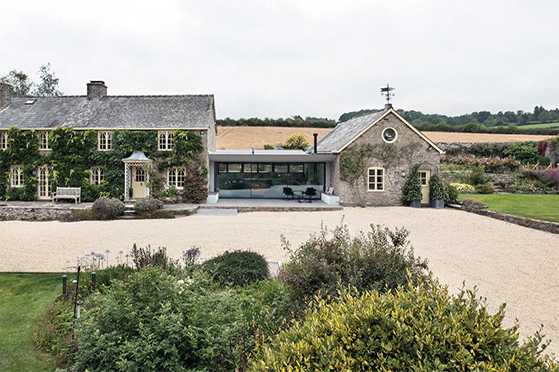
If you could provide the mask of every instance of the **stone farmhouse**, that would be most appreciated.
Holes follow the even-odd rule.
[[[40,97],[12,97],[9,85],[0,82],[0,197],[25,200],[40,199],[49,200],[56,186],[81,187],[87,201],[106,194],[124,199],[146,198],[150,195],[148,168],[156,165],[166,188],[189,189],[189,184],[185,182],[188,166],[172,160],[175,153],[192,143],[199,144],[200,170],[206,170],[209,192],[207,203],[215,203],[220,198],[293,198],[306,199],[311,188],[315,198],[333,204],[372,206],[401,205],[403,186],[414,165],[418,165],[424,191],[422,203],[429,203],[429,177],[438,172],[442,150],[404,119],[389,104],[380,110],[340,123],[323,138],[307,151],[289,150],[216,150],[216,115],[213,95],[142,96],[109,96],[104,81],[90,81],[85,96]],[[71,129],[73,137],[60,134],[60,128]]]

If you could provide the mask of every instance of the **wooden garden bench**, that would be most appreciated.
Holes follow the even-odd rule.
[[[81,195],[81,187],[57,187],[57,191],[52,194],[52,199],[53,203],[58,199],[74,199],[76,203],[76,204],[82,202],[80,201]]]

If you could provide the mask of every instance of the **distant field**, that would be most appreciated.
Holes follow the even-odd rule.
[[[518,126],[518,128],[522,130],[527,129],[532,129],[551,128],[559,128],[559,122],[557,122],[553,123],[535,124],[534,124]]]
[[[254,149],[262,149],[266,145],[274,146],[285,143],[286,139],[293,134],[302,133],[311,145],[313,144],[313,133],[318,133],[318,140],[324,137],[331,129],[327,128],[307,128],[285,127],[250,127],[246,126],[232,127],[228,127],[218,126],[217,130],[216,149],[222,149],[235,150],[256,148]],[[552,137],[548,135],[499,134],[467,133],[445,132],[424,132],[425,135],[434,142],[469,142],[476,143],[499,142],[538,141]]]

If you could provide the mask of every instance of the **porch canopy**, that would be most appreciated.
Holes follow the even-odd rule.
[[[131,167],[141,167],[152,164],[153,160],[148,158],[143,151],[134,151],[129,157],[122,159],[125,165],[125,200],[129,199],[129,195],[128,191],[132,186]],[[149,190],[150,189],[146,188],[146,197],[149,196]]]

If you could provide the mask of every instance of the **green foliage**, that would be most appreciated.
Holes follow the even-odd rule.
[[[318,370],[355,371],[359,370],[384,371],[557,371],[558,367],[555,361],[542,353],[548,344],[542,343],[543,336],[537,333],[524,344],[518,342],[518,326],[504,328],[502,324],[505,313],[504,304],[494,316],[488,313],[484,300],[477,297],[475,291],[462,290],[456,295],[450,295],[447,288],[436,283],[432,285],[410,284],[384,294],[374,291],[368,291],[358,296],[348,291],[342,291],[337,299],[330,301],[319,298],[307,312],[305,319],[279,334],[270,345],[266,345],[252,366],[251,371],[303,371]]]
[[[429,185],[430,189],[430,200],[448,200],[449,197],[446,185],[443,181],[439,176],[435,174],[430,177]]]
[[[447,201],[454,202],[458,200],[459,193],[457,188],[454,183],[453,185],[452,183],[447,185],[448,199],[445,200]]]
[[[91,309],[84,312],[81,327],[77,332],[80,348],[74,370],[103,371],[196,371],[233,370],[243,368],[254,347],[254,341],[251,336],[256,330],[253,324],[267,319],[267,315],[282,314],[286,298],[282,293],[281,283],[241,290],[217,290],[210,280],[200,272],[195,272],[191,278],[170,275],[160,268],[150,267],[133,274],[126,282],[116,282],[100,296],[93,299]],[[270,319],[262,323],[264,327],[276,328],[274,321],[281,323],[282,318]]]
[[[289,262],[284,265],[282,276],[286,282],[294,288],[302,300],[309,299],[318,294],[325,295],[335,295],[340,287],[351,286],[361,291],[369,289],[383,291],[389,288],[394,288],[407,282],[407,271],[411,273],[414,281],[424,275],[424,270],[428,268],[426,261],[416,258],[407,239],[409,233],[404,229],[397,229],[393,231],[387,228],[371,225],[371,230],[367,233],[361,232],[358,236],[351,238],[347,226],[342,224],[331,231],[333,237],[328,239],[328,230],[322,226],[320,234],[313,236],[296,250],[292,250],[284,239],[284,249],[288,250],[290,258]]]
[[[13,96],[28,96],[30,92],[33,85],[33,82],[29,80],[28,75],[21,71],[15,69],[0,78],[0,82],[8,84],[12,86],[12,92],[11,92]]]
[[[481,167],[477,167],[472,170],[472,171],[469,177],[468,182],[470,184],[474,186],[479,185],[485,184],[488,180],[485,176],[485,172],[483,168]]]
[[[253,126],[276,127],[293,127],[332,128],[336,126],[336,121],[328,118],[317,118],[307,117],[304,119],[299,116],[295,116],[292,118],[280,118],[276,119],[266,118],[262,119],[256,118],[248,118],[232,119],[228,117],[224,119],[219,119],[215,121],[218,126]]]
[[[420,166],[416,164],[413,168],[404,185],[403,194],[402,200],[403,198],[404,203],[408,203],[414,201],[421,200],[422,198],[421,183],[418,170]]]
[[[297,133],[299,134],[294,134],[291,136],[287,138],[286,142],[282,147],[283,149],[290,150],[303,150],[303,151],[310,147],[310,144],[302,133]]]
[[[476,185],[475,187],[475,191],[481,194],[490,194],[494,192],[495,191],[492,182],[487,182],[485,183]]]
[[[486,205],[482,202],[476,199],[472,198],[463,198],[462,201],[463,208],[467,210],[478,210],[487,208],[487,205]]]
[[[104,269],[96,270],[96,285],[98,290],[102,291],[109,287],[110,287],[111,283],[116,280],[123,281],[127,280],[134,271],[133,269],[123,264],[112,266]],[[91,275],[89,272],[89,280],[91,280]]]
[[[37,84],[31,81],[28,76],[22,71],[13,70],[4,76],[0,78],[0,82],[3,82],[12,85],[12,94],[15,96],[27,96],[31,95],[38,96],[58,96],[62,95],[58,88],[59,79],[55,77],[55,73],[50,71],[50,62],[46,65],[42,65],[38,72],[41,82]]]
[[[39,155],[38,146],[39,145],[37,133],[34,131],[22,131],[14,127],[8,131],[8,146],[5,150],[0,152],[1,159],[0,166],[0,195],[12,200],[23,200],[27,201],[35,199],[37,192],[37,178],[32,174],[38,165],[45,165],[45,160]],[[11,165],[19,165],[23,166],[24,183],[23,187],[17,188],[9,188],[9,174]]]
[[[203,263],[201,268],[208,273],[214,281],[222,285],[243,286],[256,282],[267,279],[269,275],[267,262],[261,254],[254,252],[237,250],[232,252],[228,251]]]
[[[92,206],[92,210],[98,215],[100,219],[107,220],[114,219],[124,213],[125,207],[123,202],[116,198],[109,198],[102,196],[95,201]]]
[[[528,164],[533,165],[537,164],[539,162],[540,166],[545,166],[549,165],[549,159],[545,158],[540,155],[535,142],[516,142],[511,144],[503,151],[504,155],[509,156],[514,156],[516,160],[520,161],[524,165]]]
[[[340,157],[340,179],[353,185],[357,180],[365,171],[365,160],[360,151],[354,149],[350,149],[343,152]]]

